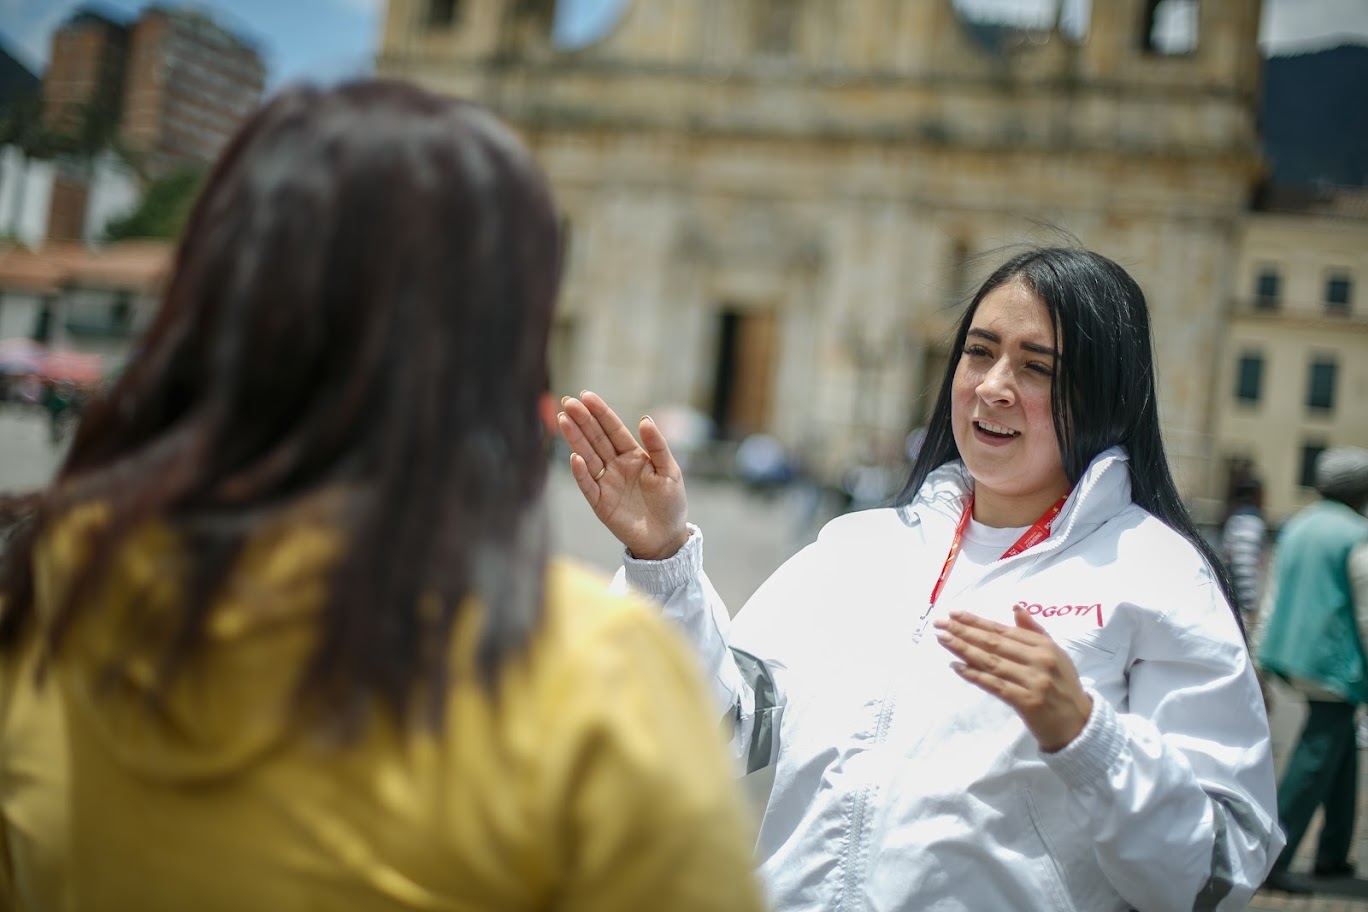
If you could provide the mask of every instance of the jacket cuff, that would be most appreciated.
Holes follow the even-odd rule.
[[[684,545],[672,556],[663,560],[644,560],[633,557],[628,549],[624,547],[622,557],[626,583],[634,590],[643,594],[659,598],[667,596],[694,578],[702,569],[703,537],[701,531],[695,524],[687,523],[689,536]]]
[[[1040,752],[1041,759],[1072,789],[1089,790],[1106,789],[1109,771],[1121,755],[1125,744],[1124,736],[1114,709],[1101,695],[1091,688],[1086,688],[1092,703],[1092,711],[1083,729],[1075,739],[1063,748],[1054,752]]]

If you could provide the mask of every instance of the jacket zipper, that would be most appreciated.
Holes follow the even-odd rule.
[[[877,786],[872,780],[860,792],[851,813],[850,826],[851,838],[848,843],[844,861],[845,872],[836,912],[861,912],[864,906],[863,894],[859,892],[864,869],[863,855],[866,838],[866,820],[867,810]],[[1038,547],[1001,561],[991,574],[995,575],[1005,566],[1028,555],[1038,558],[1062,545],[1067,540],[1081,513],[1080,507],[1096,482],[1095,476],[1080,491],[1068,523],[1058,538],[1052,538]],[[892,684],[887,687],[874,733],[873,746],[878,748],[886,739],[894,706]],[[913,646],[920,640],[933,612],[929,607],[918,620],[912,634]],[[958,592],[945,595],[951,599]]]
[[[845,861],[845,874],[841,898],[836,912],[859,912],[864,906],[863,895],[857,891],[862,887],[864,846],[866,841],[866,810],[877,787],[876,783],[871,781],[860,791],[852,812],[850,826],[852,838],[848,844]],[[873,748],[882,745],[886,739],[894,704],[891,685],[886,691],[876,725],[873,741]],[[853,896],[855,905],[851,905],[848,900]]]

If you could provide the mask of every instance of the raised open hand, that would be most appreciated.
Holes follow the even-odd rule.
[[[639,559],[656,560],[671,557],[687,540],[687,499],[681,472],[665,439],[650,417],[643,417],[638,429],[640,444],[617,415],[597,394],[585,391],[578,397],[564,397],[558,419],[559,428],[572,450],[571,470],[580,490],[600,521]]]

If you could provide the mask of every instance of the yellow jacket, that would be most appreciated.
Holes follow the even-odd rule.
[[[719,734],[691,657],[650,608],[608,595],[602,580],[557,560],[548,569],[546,615],[526,657],[505,667],[497,704],[471,678],[474,627],[468,623],[454,635],[448,723],[442,732],[404,732],[381,720],[343,748],[292,723],[287,710],[299,668],[311,649],[322,575],[338,548],[327,524],[295,516],[253,537],[211,617],[207,647],[176,680],[163,711],[151,712],[145,702],[161,641],[172,629],[180,561],[175,535],[151,524],[128,541],[107,584],[78,617],[41,687],[34,684],[34,645],[0,660],[0,907],[24,910],[487,910],[725,910],[759,910],[746,826]],[[105,520],[99,504],[77,509],[44,538],[34,558],[39,620],[52,611],[71,573],[84,560],[83,529]]]

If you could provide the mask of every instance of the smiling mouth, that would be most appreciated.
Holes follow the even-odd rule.
[[[1020,432],[1011,429],[1005,426],[982,420],[975,419],[973,423],[976,429],[980,432],[995,439],[1007,440],[1020,436]]]

